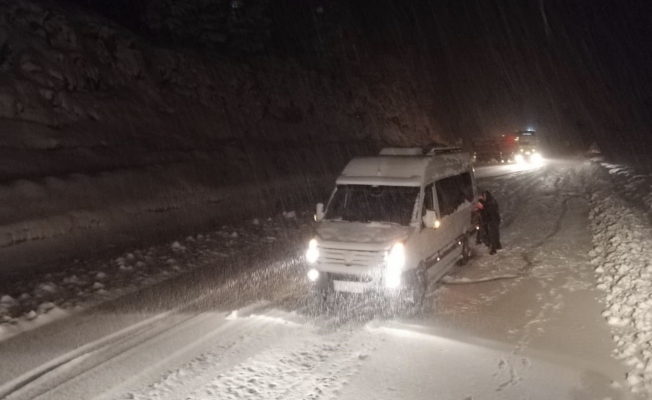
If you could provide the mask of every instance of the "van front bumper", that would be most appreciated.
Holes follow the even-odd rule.
[[[384,264],[377,266],[348,266],[333,264],[313,264],[307,268],[314,269],[320,274],[314,284],[324,287],[326,285],[335,291],[341,292],[358,293],[362,293],[384,291],[392,291],[384,285],[384,272],[385,268]]]

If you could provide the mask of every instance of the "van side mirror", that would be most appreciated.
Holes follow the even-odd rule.
[[[323,203],[318,203],[316,206],[316,212],[314,218],[316,222],[317,222],[321,221],[324,217],[324,207]]]
[[[436,213],[434,210],[426,210],[426,214],[423,217],[423,221],[426,228],[435,229],[439,228],[440,224],[440,222],[437,218]]]

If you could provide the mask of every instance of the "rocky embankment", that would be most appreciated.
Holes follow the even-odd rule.
[[[381,144],[405,144],[433,137],[433,122],[419,106],[402,78],[407,72],[398,59],[387,58],[364,69],[352,65],[326,71],[310,70],[291,60],[267,58],[245,63],[213,60],[156,46],[103,18],[62,3],[44,1],[0,0],[0,230],[0,260],[16,250],[18,255],[0,269],[28,263],[37,245],[31,242],[76,236],[76,240],[96,236],[93,246],[113,246],[116,232],[128,242],[196,223],[214,223],[223,218],[294,207],[322,197],[333,176],[352,155],[375,150]]]

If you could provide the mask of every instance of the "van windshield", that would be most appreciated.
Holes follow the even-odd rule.
[[[338,221],[363,222],[383,222],[394,223],[406,226],[410,224],[420,188],[415,187],[377,186],[361,185],[338,185],[326,211],[326,219]]]

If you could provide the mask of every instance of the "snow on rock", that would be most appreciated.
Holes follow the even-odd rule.
[[[51,282],[47,282],[49,283],[42,283],[38,285],[37,290],[38,291],[53,294],[51,293],[56,293],[58,289],[57,285]]]
[[[107,274],[103,272],[98,272],[95,277],[97,278],[95,279],[105,279],[107,278]]]
[[[66,284],[83,284],[83,280],[82,282],[76,275],[72,275],[71,277],[67,277],[63,279],[63,283]]]
[[[186,247],[181,245],[178,241],[174,241],[171,246],[172,250],[177,251],[182,251],[186,250]]]
[[[99,282],[95,282],[92,287],[95,290],[103,289],[104,287],[104,285],[103,284]]]
[[[24,316],[28,320],[33,320],[39,315],[33,310],[32,310]]]
[[[46,303],[41,303],[37,308],[37,309],[39,312],[40,313],[46,313],[56,307],[54,303],[50,302],[44,302]]]
[[[230,237],[233,238],[238,238],[238,236],[239,236],[237,232],[232,232],[234,233],[231,233]]]
[[[617,333],[613,337],[617,349],[615,354],[630,370],[626,377],[627,382],[633,392],[648,392],[652,386],[652,278],[652,263],[652,227],[648,222],[650,217],[631,203],[641,197],[636,193],[649,192],[650,186],[640,179],[633,181],[631,171],[622,167],[610,165],[599,166],[593,165],[588,168],[587,190],[591,208],[589,216],[593,235],[593,248],[590,253],[599,284],[597,288],[605,292],[605,309],[602,314]],[[637,183],[645,186],[640,188]]]
[[[3,295],[0,299],[0,303],[7,305],[12,305],[16,303],[16,300],[10,296],[8,295]]]
[[[289,219],[296,219],[297,217],[296,213],[295,211],[291,211],[289,212],[283,212],[282,214],[284,218]]]

